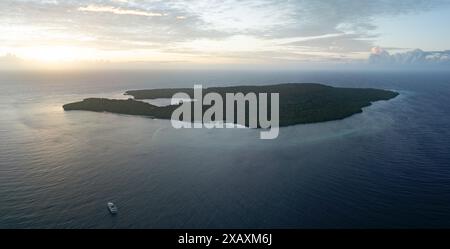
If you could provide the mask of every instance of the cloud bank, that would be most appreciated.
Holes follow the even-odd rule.
[[[418,49],[401,53],[391,54],[388,51],[378,47],[372,48],[372,52],[369,58],[369,64],[373,65],[382,66],[386,66],[413,67],[417,66],[430,67],[437,67],[450,66],[450,50],[444,51],[425,51]]]

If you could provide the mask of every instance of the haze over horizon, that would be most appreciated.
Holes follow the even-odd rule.
[[[37,0],[6,0],[0,2],[0,69],[43,68],[50,69],[73,68],[107,68],[111,67],[136,68],[282,68],[372,67],[450,68],[450,33],[446,26],[450,21],[450,1],[446,0],[376,0],[372,1],[350,0],[322,1],[305,0],[293,1],[256,0],[248,1],[184,1],[178,0],[168,1],[152,0],[148,1],[116,0],[79,1]]]

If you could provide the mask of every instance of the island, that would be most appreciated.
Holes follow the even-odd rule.
[[[213,87],[203,89],[204,94],[213,92],[225,96],[226,93],[254,93],[258,95],[260,93],[279,93],[279,127],[301,124],[314,123],[344,119],[358,113],[362,112],[364,107],[370,106],[373,102],[392,99],[399,95],[397,92],[386,90],[367,88],[349,88],[333,87],[321,84],[311,83],[290,83],[288,84],[249,86]],[[122,100],[99,98],[90,98],[77,102],[64,105],[63,107],[65,111],[79,110],[99,112],[105,112],[121,114],[146,116],[161,119],[170,119],[172,114],[182,103],[159,107],[139,100],[150,99],[171,98],[176,93],[185,93],[193,99],[194,95],[194,88],[164,88],[162,89],[138,90],[131,90],[124,93],[133,97],[126,100]],[[203,105],[203,112],[210,106]]]

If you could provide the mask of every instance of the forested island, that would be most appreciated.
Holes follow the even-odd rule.
[[[224,97],[226,93],[241,93],[245,94],[250,93],[279,93],[279,114],[280,126],[287,126],[301,124],[322,122],[343,119],[357,113],[361,113],[363,108],[371,105],[372,102],[391,99],[396,97],[399,93],[391,91],[367,88],[347,88],[333,87],[320,84],[310,83],[292,83],[288,84],[253,86],[213,87],[203,89],[203,94],[212,93],[217,93]],[[159,107],[138,100],[148,99],[171,98],[176,93],[185,93],[194,99],[194,88],[166,88],[164,89],[138,90],[127,91],[124,95],[129,95],[134,97],[127,100],[119,100],[99,98],[89,98],[82,101],[63,105],[65,111],[78,110],[147,116],[154,118],[165,119],[170,119],[173,111],[177,109],[181,104]],[[203,105],[203,112],[211,106]]]

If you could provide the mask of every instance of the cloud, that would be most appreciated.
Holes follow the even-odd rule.
[[[326,60],[339,61],[352,59],[359,60],[366,59],[379,36],[374,18],[413,14],[442,8],[450,3],[445,0],[325,0],[321,1],[313,0],[250,0],[246,1],[230,0],[198,0],[194,1],[180,0],[80,0],[58,1],[54,0],[1,0],[0,5],[0,51],[16,53],[32,43],[33,47],[48,46],[69,46],[94,49],[109,58],[119,53],[122,60],[128,54],[132,57],[136,51],[157,51],[160,56],[167,56],[174,61],[173,54],[190,54],[190,57],[210,57],[212,62],[216,56],[231,58],[236,61],[257,58],[263,61],[279,62],[284,58],[288,61]],[[436,55],[430,55],[429,59],[437,60]],[[445,56],[438,59],[444,60]]]
[[[140,10],[123,9],[118,7],[110,6],[90,5],[89,5],[85,7],[79,7],[78,9],[79,11],[92,12],[99,12],[110,13],[120,15],[130,15],[145,16],[149,17],[162,16],[165,14],[155,12],[139,11]]]
[[[27,63],[21,59],[16,56],[12,54],[8,54],[4,55],[0,55],[0,70],[13,70],[22,69],[27,67]]]
[[[371,65],[386,66],[450,66],[450,50],[444,51],[424,51],[420,49],[409,51],[402,53],[391,54],[386,50],[382,48],[378,47],[374,47],[371,54],[369,58],[369,62]]]
[[[12,54],[5,54],[7,55],[0,56],[0,63],[14,63],[22,61],[16,56]]]

